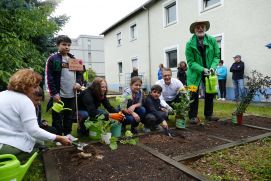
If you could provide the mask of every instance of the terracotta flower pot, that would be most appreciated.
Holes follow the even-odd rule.
[[[237,114],[237,123],[238,125],[242,125],[243,123],[243,114],[239,114],[238,116]]]

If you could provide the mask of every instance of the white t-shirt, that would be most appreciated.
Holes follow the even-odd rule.
[[[164,101],[170,101],[174,100],[177,95],[179,92],[180,88],[184,88],[184,86],[181,81],[175,78],[171,78],[171,83],[168,85],[166,85],[163,79],[157,81],[156,84],[161,86],[162,88],[162,92],[160,97],[161,103],[162,106],[166,107],[169,105]]]
[[[38,124],[36,115],[35,108],[31,100],[24,94],[12,91],[7,90],[7,91],[0,92],[0,144],[6,144],[12,146],[21,150],[25,152],[31,152],[36,142],[40,141],[49,140],[55,140],[56,136],[55,134],[52,134],[40,128]]]

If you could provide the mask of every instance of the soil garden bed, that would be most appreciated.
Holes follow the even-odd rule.
[[[161,133],[146,135],[140,137],[140,141],[141,143],[154,149],[161,153],[162,153],[170,157],[173,157],[189,153],[196,151],[213,147],[227,143],[226,141],[221,140],[214,138],[209,137],[206,133],[197,131],[179,130],[176,129],[171,131],[174,135],[172,138]]]
[[[45,158],[49,158],[56,162],[52,165],[57,170],[56,174],[58,175],[59,180],[67,181],[68,180],[78,180],[82,181],[87,180],[173,180],[196,180],[173,166],[166,163],[158,158],[153,156],[144,150],[136,146],[123,145],[119,145],[118,149],[112,152],[107,145],[95,144],[84,148],[84,153],[90,153],[93,155],[88,158],[80,158],[78,154],[81,153],[76,148],[60,149],[52,150],[47,152]]]
[[[245,116],[243,117],[244,123],[245,124],[247,124],[257,126],[271,129],[271,118],[263,117],[261,117],[249,115],[250,116]]]
[[[227,121],[210,122],[208,123],[204,126],[193,126],[189,127],[189,130],[198,131],[202,133],[205,133],[209,135],[213,135],[221,138],[236,141],[242,139],[244,139],[262,134],[269,132],[271,132],[270,131],[247,127],[243,125],[236,125],[231,122],[231,120],[225,120]],[[262,118],[258,117],[259,120]],[[246,117],[243,118],[246,119]]]

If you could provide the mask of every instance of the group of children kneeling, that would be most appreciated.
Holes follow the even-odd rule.
[[[130,87],[126,88],[123,93],[123,97],[130,97],[127,102],[127,107],[121,110],[118,108],[114,108],[110,103],[107,97],[107,85],[106,81],[102,78],[96,77],[90,86],[83,91],[81,93],[78,98],[78,104],[80,123],[78,133],[82,135],[87,135],[87,131],[84,125],[84,121],[89,117],[94,118],[99,115],[103,114],[108,121],[110,113],[117,113],[121,111],[125,117],[122,123],[122,131],[126,131],[126,125],[131,125],[131,133],[138,134],[137,128],[140,122],[144,124],[144,131],[149,132],[156,129],[168,128],[167,119],[168,121],[168,113],[167,109],[161,106],[159,97],[160,97],[162,91],[162,87],[158,85],[152,86],[150,94],[144,99],[144,94],[141,89],[142,81],[140,77],[135,77],[131,78]],[[107,111],[98,108],[102,105]]]

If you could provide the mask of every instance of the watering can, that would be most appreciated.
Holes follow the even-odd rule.
[[[64,103],[61,101],[57,102],[54,102],[52,108],[55,112],[59,113],[64,110],[68,110],[72,111],[72,109],[68,108],[64,108]]]
[[[20,162],[17,158],[17,157],[11,154],[4,154],[0,155],[0,181],[21,181],[34,159],[37,157],[38,153],[36,151],[24,165],[20,165]]]
[[[214,71],[210,71],[210,75],[206,76],[205,79],[206,89],[206,93],[213,94],[217,93],[217,76],[216,76]]]

